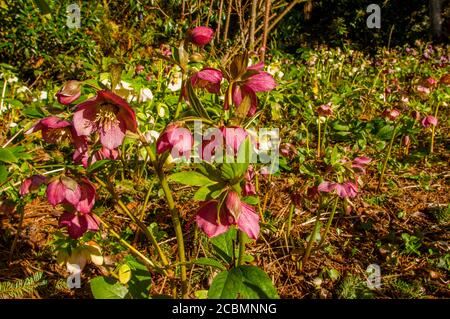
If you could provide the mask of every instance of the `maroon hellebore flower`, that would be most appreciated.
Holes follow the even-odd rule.
[[[318,107],[317,112],[319,115],[323,116],[327,116],[327,117],[332,115],[333,113],[333,111],[331,107],[331,102],[326,104],[325,104]]]
[[[80,197],[78,202],[75,206],[76,210],[81,213],[87,214],[87,213],[91,212],[92,209],[95,203],[96,191],[95,186],[86,178],[82,178],[79,184],[78,184],[80,188]]]
[[[188,159],[194,142],[193,137],[190,131],[186,128],[180,127],[177,123],[172,123],[167,126],[165,130],[159,137],[156,142],[156,149],[158,154],[161,154],[167,151],[171,151],[171,154],[174,159],[184,155]]]
[[[437,118],[431,115],[428,115],[422,119],[421,123],[424,128],[427,128],[431,126],[431,125],[435,126],[439,123],[438,122]]]
[[[212,68],[205,68],[200,71],[194,74],[190,79],[193,87],[206,88],[209,93],[213,93],[218,94],[220,93],[220,84],[222,80],[222,71]]]
[[[231,225],[236,225],[239,229],[247,234],[249,238],[257,240],[260,228],[259,225],[259,216],[255,211],[254,207],[241,201],[238,195],[234,191],[230,191],[227,195],[224,207],[218,213],[218,202],[214,199],[203,204],[199,209],[196,216],[196,221],[199,228],[209,237],[214,237],[226,232]]]
[[[142,73],[144,70],[145,69],[143,65],[137,65],[135,68],[135,73],[138,74]]]
[[[245,97],[250,97],[250,106],[247,115],[250,116],[255,115],[258,104],[256,93],[270,91],[276,87],[276,83],[273,77],[268,73],[263,71],[264,63],[261,62],[246,68],[245,74],[234,80],[232,88],[232,100],[238,109]],[[227,96],[225,99],[224,109],[229,109],[229,102]]]
[[[68,105],[70,104],[79,98],[81,94],[81,82],[74,80],[69,80],[56,94],[56,95],[58,102],[64,105]]]
[[[203,46],[209,43],[212,39],[214,34],[214,30],[208,27],[200,26],[188,31],[188,35],[191,41],[195,44],[199,46]]]
[[[96,216],[92,214],[83,214],[76,212],[69,212],[65,211],[61,216],[59,220],[59,228],[66,227],[69,235],[72,239],[77,239],[82,236],[88,231],[98,231],[100,223]]]
[[[41,175],[34,175],[29,178],[25,179],[22,183],[19,190],[19,195],[23,196],[27,194],[31,191],[38,189],[42,184],[46,183],[47,178],[45,176]]]
[[[134,110],[128,104],[124,99],[109,91],[102,90],[97,92],[97,96],[77,105],[73,118],[73,124],[76,131],[79,136],[90,136],[93,132],[98,132],[100,136],[100,142],[109,149],[114,149],[121,145],[124,139],[127,129],[136,133],[137,124]]]

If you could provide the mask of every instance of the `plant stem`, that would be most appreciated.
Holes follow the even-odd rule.
[[[321,146],[321,126],[320,115],[318,118],[318,133],[317,150],[317,157],[320,158]]]
[[[316,220],[314,226],[313,231],[310,236],[305,253],[302,260],[302,267],[307,263],[312,247],[314,241],[318,230],[319,230],[320,221],[321,209],[320,204],[316,215]]]
[[[158,178],[165,195],[169,208],[171,215],[172,221],[176,236],[178,248],[178,253],[180,261],[181,278],[181,284],[182,298],[186,298],[188,285],[187,284],[187,273],[185,251],[184,241],[179,214],[175,206],[175,203],[169,186],[165,175],[163,171],[163,167],[158,165],[157,159],[155,154],[151,148],[146,141],[145,137],[140,133],[141,140],[145,147],[152,163],[157,173]]]
[[[327,235],[333,219],[336,211],[337,206],[339,199],[338,195],[335,199],[333,206],[332,211],[326,225],[324,234],[322,236],[320,241],[318,245],[318,247],[321,247],[325,240]]]
[[[430,147],[430,154],[432,154],[434,150],[435,133],[435,128],[437,127],[433,125],[432,127],[432,131]],[[437,103],[435,112],[434,116],[437,120],[438,111],[439,107],[439,103]]]
[[[132,221],[136,223],[137,225],[154,246],[164,266],[168,266],[169,264],[168,260],[158,243],[155,237],[139,219],[134,216],[126,206],[108,187],[103,181],[98,178],[99,177],[94,176],[94,178],[100,185],[108,190],[114,198],[118,205],[121,209],[123,211],[130,217]]]
[[[239,230],[238,232],[239,248],[239,252],[237,265],[239,266],[243,264],[243,259],[245,252],[245,239],[244,232],[243,232]]]
[[[393,133],[386,155],[383,165],[379,180],[377,188],[376,192],[377,191],[378,193],[382,184],[383,179],[386,167],[387,167],[388,160],[390,156],[393,144],[395,138],[397,125],[395,125],[394,128]]]
[[[135,255],[139,258],[145,263],[152,268],[154,268],[158,269],[159,267],[155,265],[155,263],[149,259],[131,245],[128,242],[121,238],[121,236],[114,231],[108,224],[97,215],[96,216],[96,217],[112,235],[115,237],[126,247]],[[165,274],[167,274],[167,272],[164,268],[160,270]]]

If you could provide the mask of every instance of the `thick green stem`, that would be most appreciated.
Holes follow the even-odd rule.
[[[332,222],[334,217],[339,199],[339,197],[336,197],[333,206],[332,211],[326,225],[324,233],[321,237],[321,239],[318,245],[319,249],[321,247],[325,240]]]
[[[239,230],[238,232],[239,248],[238,260],[237,265],[239,266],[243,264],[243,260],[245,252],[245,237],[243,232]]]
[[[393,133],[386,155],[383,165],[382,170],[380,175],[378,184],[376,192],[377,191],[378,193],[382,184],[384,175],[387,165],[391,152],[393,145],[394,140],[395,138],[397,125],[395,125],[394,128]]]
[[[155,154],[151,148],[147,143],[144,136],[140,133],[142,143],[144,144],[151,161],[155,169],[162,188],[164,192],[171,216],[172,221],[176,236],[178,248],[178,252],[180,265],[181,275],[181,284],[182,298],[186,298],[188,290],[187,279],[187,273],[185,252],[184,239],[180,219],[179,214],[175,206],[175,203],[169,186],[165,175],[163,171],[163,167],[159,165]]]
[[[158,171],[158,177],[160,181],[162,187],[165,194],[171,215],[173,225],[176,235],[177,242],[178,246],[178,253],[181,265],[180,264],[181,276],[181,282],[182,298],[187,298],[187,274],[185,252],[184,239],[180,220],[179,215],[174,202],[171,191],[167,182],[167,180],[161,168]]]

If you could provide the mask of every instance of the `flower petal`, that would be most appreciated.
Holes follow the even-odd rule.
[[[195,218],[198,226],[209,238],[214,237],[226,232],[229,228],[230,224],[229,219],[221,213],[221,222],[219,225],[217,218],[218,214],[217,213],[217,201],[208,201],[201,206]]]
[[[256,240],[259,234],[260,229],[259,222],[259,215],[255,211],[254,207],[245,203],[242,203],[242,209],[241,213],[237,222],[238,228],[243,231],[247,234],[249,238]]]
[[[121,145],[125,137],[126,129],[125,123],[121,121],[111,122],[110,125],[104,125],[99,128],[100,141],[102,145],[109,149],[115,149]]]

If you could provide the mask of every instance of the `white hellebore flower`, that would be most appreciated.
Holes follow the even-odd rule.
[[[281,63],[279,62],[274,62],[268,66],[267,72],[273,76],[276,77],[281,78],[285,75],[284,74],[281,70]]]
[[[176,66],[175,71],[176,72],[173,72],[171,77],[169,81],[168,88],[173,92],[178,91],[181,89],[182,81],[182,74],[178,66]]]
[[[148,88],[142,88],[140,91],[139,99],[141,102],[145,102],[151,100],[153,100],[153,96],[152,91]]]

